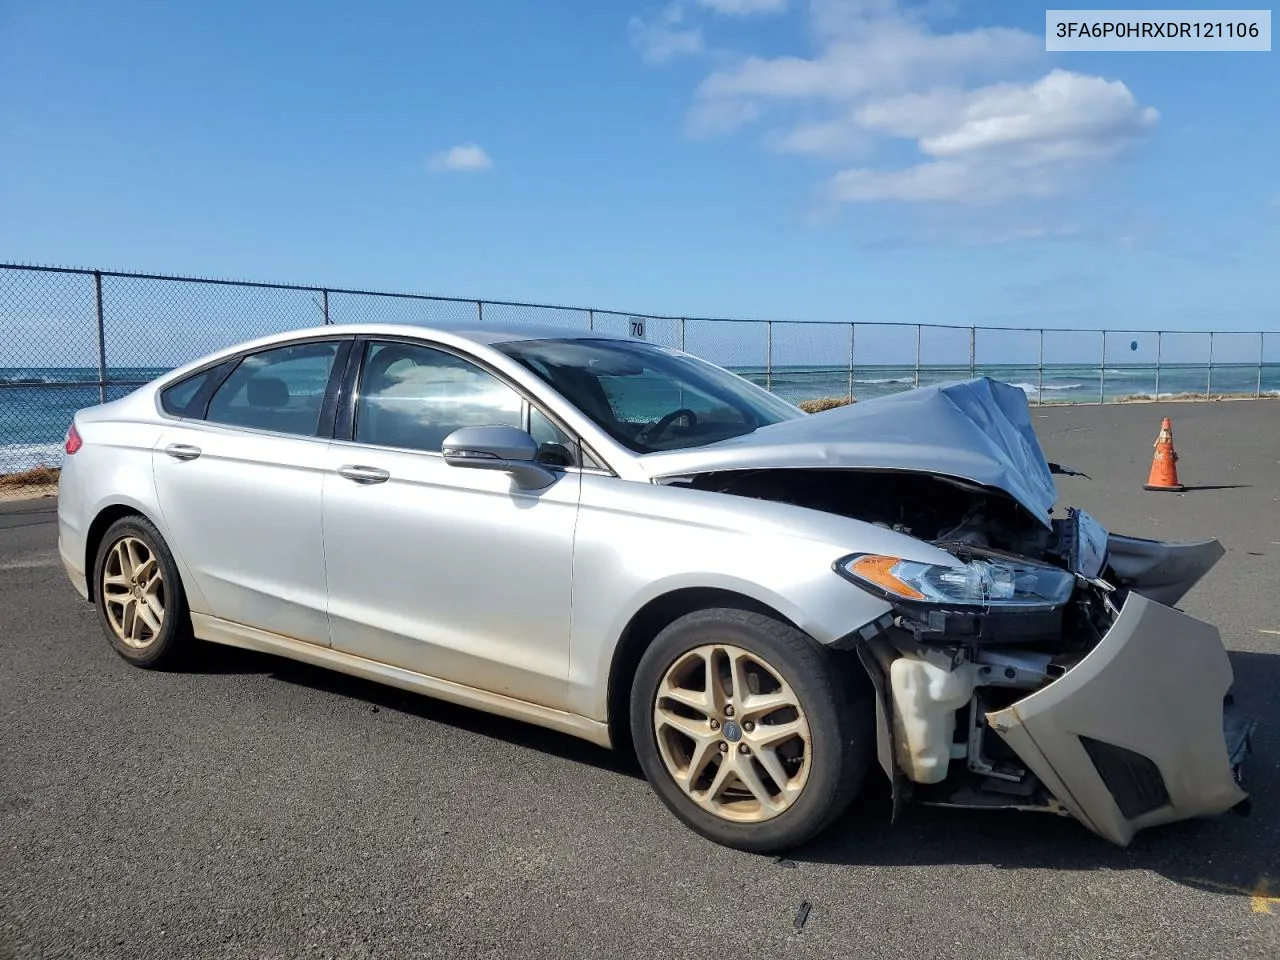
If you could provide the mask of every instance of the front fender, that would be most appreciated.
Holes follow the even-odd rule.
[[[569,689],[570,709],[597,721],[606,719],[608,681],[614,650],[628,623],[651,600],[680,589],[707,588],[731,591],[774,609],[820,643],[831,644],[889,614],[890,604],[840,577],[833,569],[834,561],[856,550],[905,554],[927,561],[942,553],[934,547],[887,530],[810,510],[723,494],[658,486],[584,475],[582,503],[575,536]]]

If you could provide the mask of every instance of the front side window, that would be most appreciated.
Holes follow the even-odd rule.
[[[244,357],[211,398],[206,419],[213,422],[304,436],[315,436],[318,431],[324,398],[338,348],[335,342],[297,344],[266,350]]]
[[[355,413],[354,440],[359,443],[438,452],[447,436],[461,427],[494,425],[522,427],[522,400],[515,391],[473,363],[443,351],[421,345],[371,342],[367,346],[361,373]]]
[[[530,411],[529,431],[538,445],[537,461],[550,466],[570,467],[579,465],[578,442],[534,406]]]
[[[806,415],[798,408],[720,367],[679,352],[636,341],[601,339],[517,340],[496,344],[497,348],[542,378],[620,443],[639,453],[699,446],[745,434],[767,425]]]

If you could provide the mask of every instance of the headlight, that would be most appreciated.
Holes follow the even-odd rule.
[[[1067,571],[1037,564],[999,559],[957,560],[955,565],[937,565],[883,555],[857,554],[837,562],[835,570],[856,583],[887,598],[950,607],[1023,610],[1044,609],[1060,606],[1071,597],[1075,578]]]

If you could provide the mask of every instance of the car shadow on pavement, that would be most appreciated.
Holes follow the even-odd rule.
[[[595,766],[637,778],[643,777],[630,754],[605,749],[568,734],[415,693],[270,654],[211,644],[198,644],[196,656],[185,669],[193,673],[220,674],[259,674],[335,696],[363,702],[373,711],[389,710],[485,736],[544,753]]]
[[[1280,655],[1233,651],[1231,655],[1236,681],[1234,689],[1239,706],[1258,721],[1251,754],[1245,760],[1243,779],[1251,800],[1247,817],[1234,812],[1139,831],[1128,848],[1120,848],[1098,837],[1071,818],[1017,811],[981,811],[907,806],[891,829],[887,781],[878,768],[849,812],[829,831],[790,856],[793,861],[865,866],[987,865],[999,868],[1073,870],[1146,870],[1191,888],[1244,897],[1275,897],[1280,891],[1280,845],[1280,754],[1275,733],[1280,726]]]

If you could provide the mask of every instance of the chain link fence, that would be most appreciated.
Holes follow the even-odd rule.
[[[632,336],[686,351],[726,367],[793,402],[865,399],[928,384],[985,375],[1019,385],[1033,402],[1106,402],[1177,397],[1280,397],[1280,332],[1099,331],[861,322],[770,321],[644,315],[605,310],[305,286],[0,264],[0,492],[55,481],[65,429],[78,409],[117,398],[171,369],[213,351],[267,334],[328,324],[372,322],[422,324],[538,324]]]

